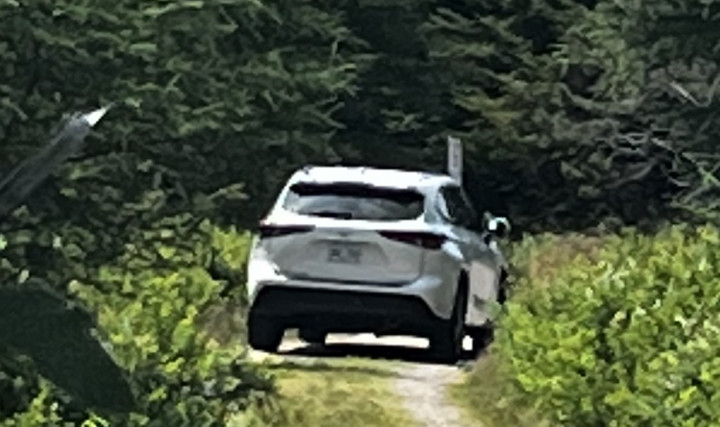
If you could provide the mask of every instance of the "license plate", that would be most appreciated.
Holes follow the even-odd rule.
[[[362,256],[362,249],[356,245],[344,245],[337,244],[329,246],[327,256],[327,261],[331,263],[352,264],[360,264]]]

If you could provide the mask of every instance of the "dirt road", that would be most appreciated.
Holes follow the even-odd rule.
[[[397,395],[405,410],[412,415],[418,427],[481,427],[475,424],[470,424],[459,409],[448,400],[448,386],[462,379],[460,366],[452,366],[435,364],[428,361],[425,349],[427,340],[405,337],[389,337],[377,338],[370,334],[331,335],[324,348],[312,347],[295,338],[285,338],[278,355],[272,356],[291,360],[301,363],[321,359],[329,359],[348,356],[385,359],[391,362],[397,374],[393,382],[392,391]],[[255,352],[251,357],[264,359],[267,355]],[[470,343],[465,343],[466,349]]]

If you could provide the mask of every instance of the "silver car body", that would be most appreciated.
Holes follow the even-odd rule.
[[[492,319],[502,275],[507,263],[493,240],[486,244],[481,232],[471,231],[463,221],[453,219],[451,203],[464,203],[465,217],[475,215],[458,183],[449,176],[429,173],[359,167],[307,167],[292,175],[262,224],[266,227],[287,228],[271,237],[256,236],[249,256],[247,289],[252,311],[263,291],[271,288],[317,290],[344,293],[391,295],[421,301],[433,316],[440,319],[450,319],[459,283],[465,279],[468,289],[467,307],[465,321],[466,327],[483,327]],[[323,201],[312,188],[345,184],[382,190],[406,198],[409,215],[398,218],[374,218],[373,203],[360,218],[305,214],[297,206],[298,197],[293,188],[304,188],[317,198],[311,202],[320,207]],[[327,330],[333,332],[351,332],[341,322],[327,325]],[[410,193],[418,194],[417,206],[411,204]],[[442,236],[439,242],[431,239],[422,240],[425,235]],[[414,238],[426,245],[411,244]],[[359,328],[354,324],[352,332]]]

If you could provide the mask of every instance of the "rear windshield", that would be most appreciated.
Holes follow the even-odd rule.
[[[303,215],[347,219],[388,221],[412,219],[418,218],[424,212],[424,196],[415,190],[384,188],[352,183],[345,184],[341,183],[326,184],[304,183],[299,183],[292,186],[283,204],[284,209]]]

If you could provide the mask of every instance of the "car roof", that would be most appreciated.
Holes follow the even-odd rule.
[[[334,166],[308,166],[296,172],[291,178],[290,184],[304,182],[327,184],[340,182],[347,183],[358,183],[387,188],[428,190],[449,184],[458,184],[453,178],[447,175],[420,171],[366,167]]]

